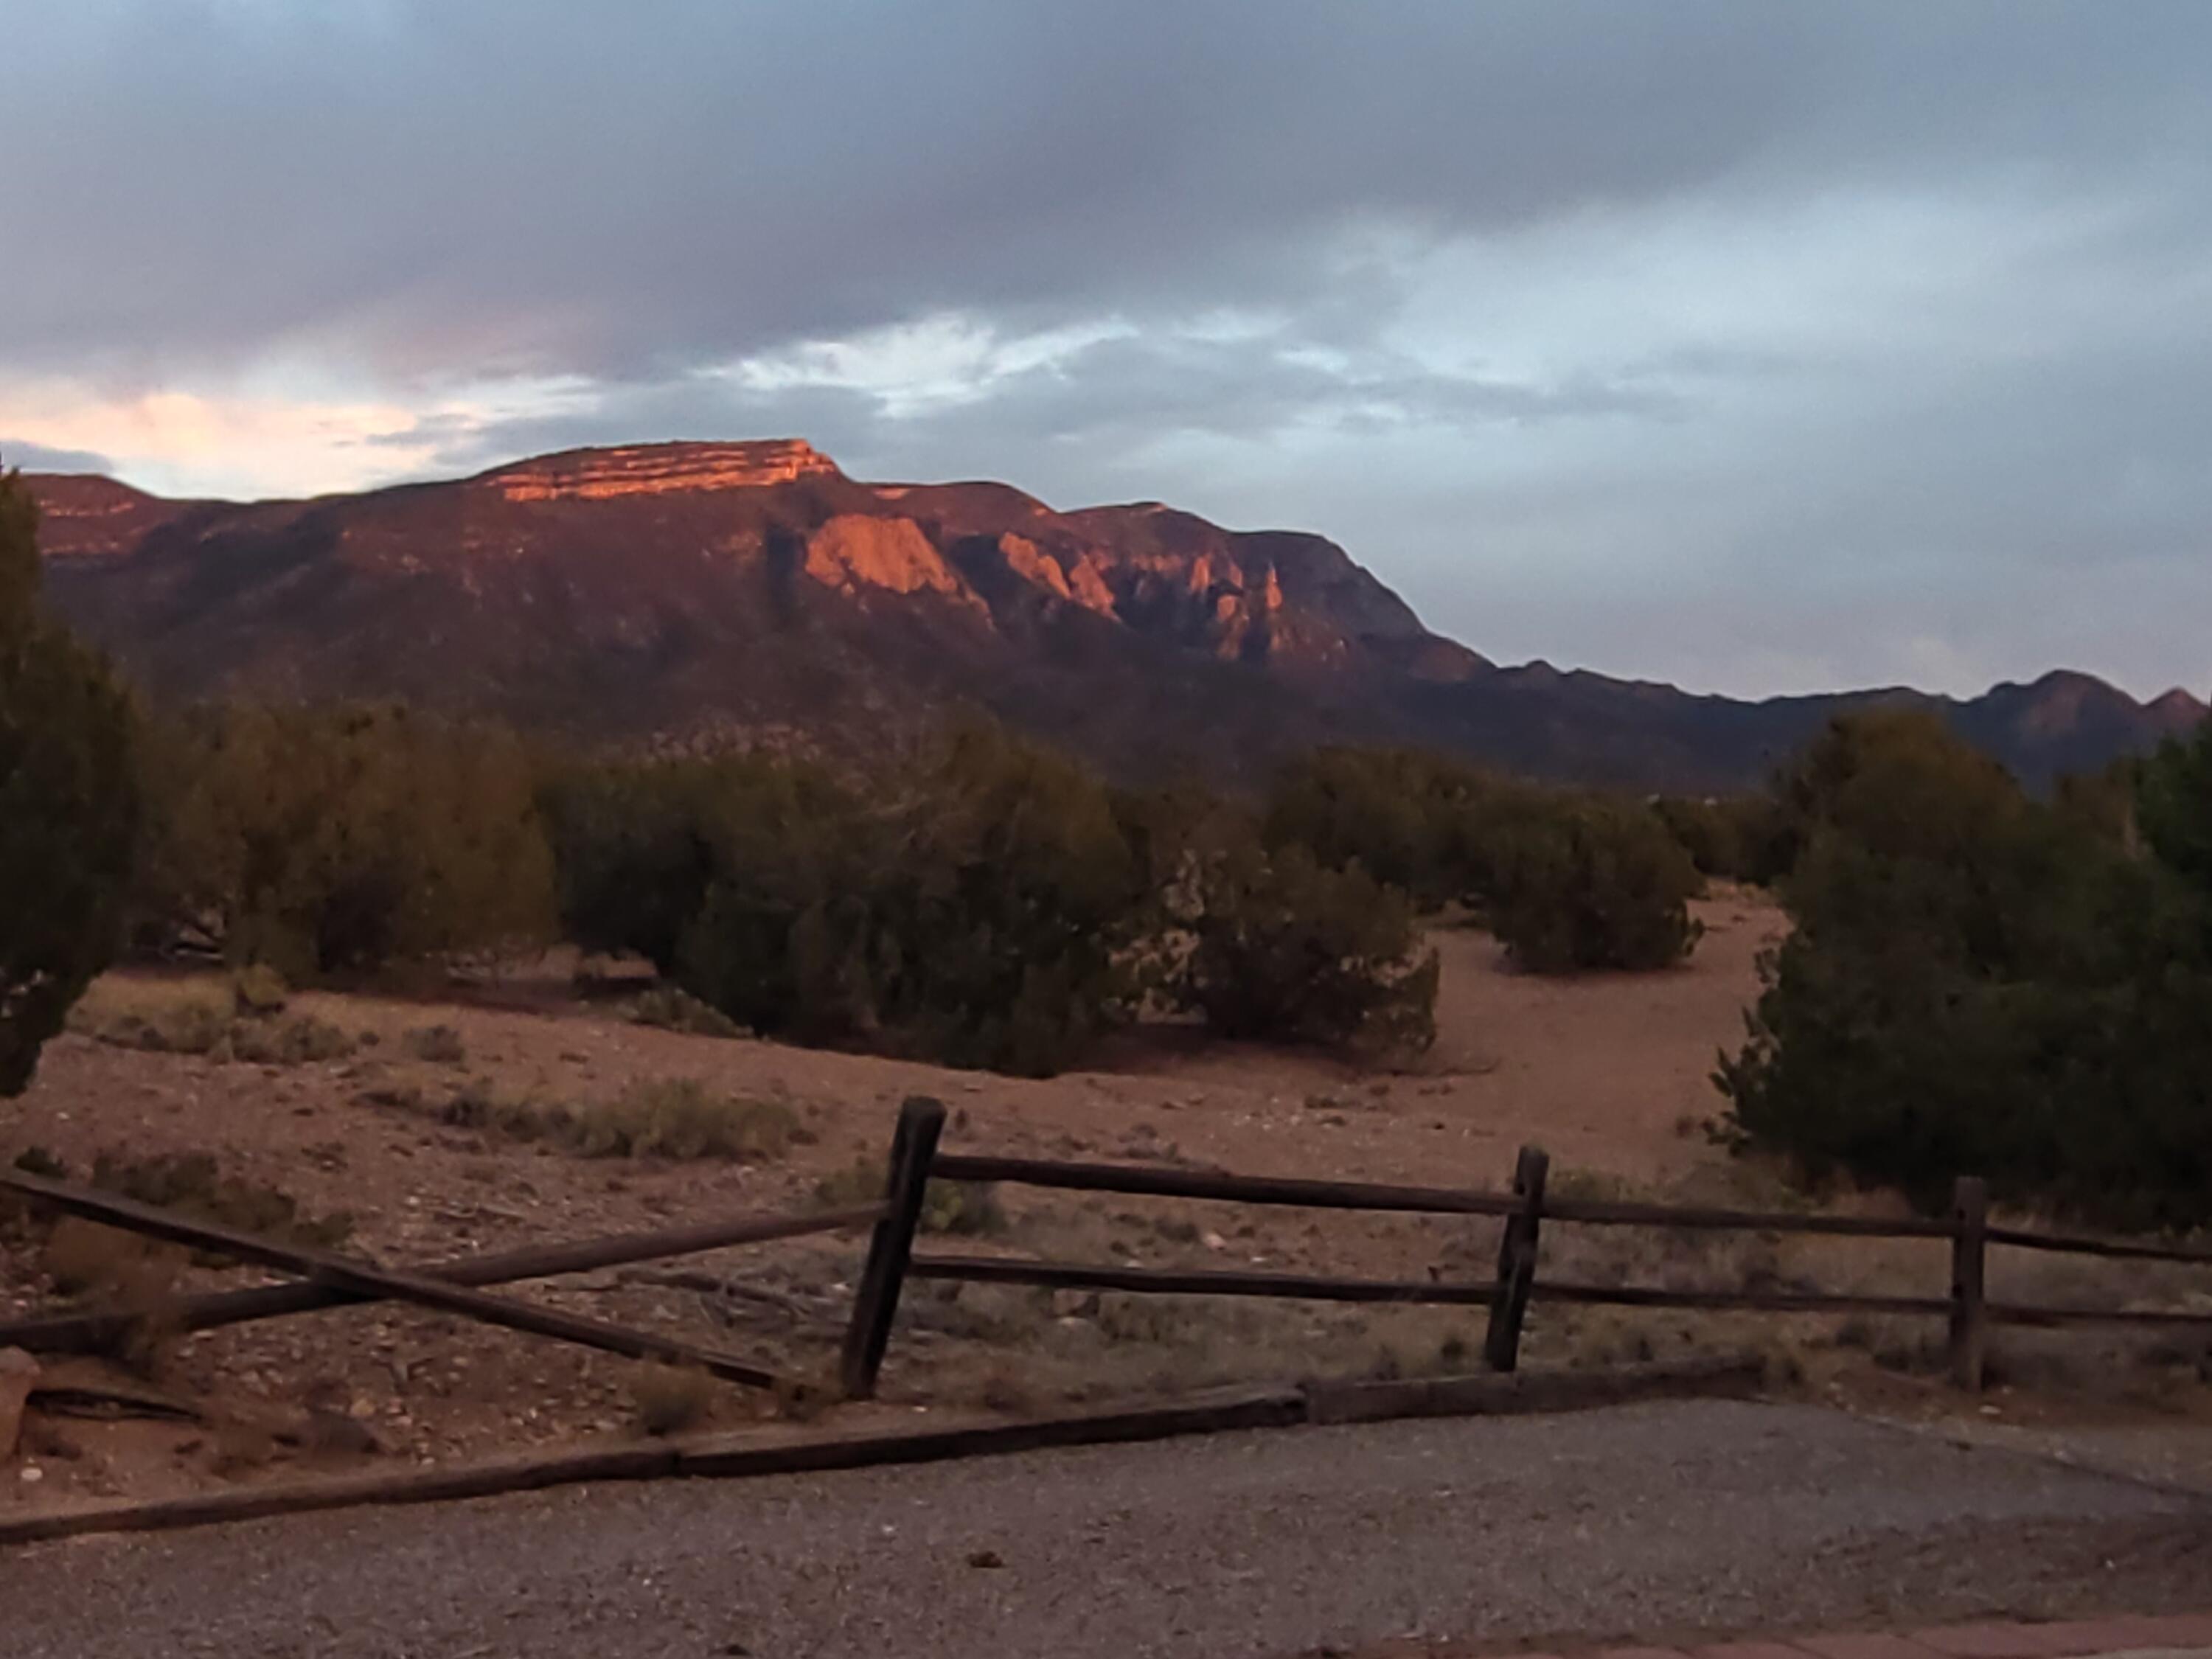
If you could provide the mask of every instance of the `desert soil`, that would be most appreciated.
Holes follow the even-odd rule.
[[[33,1088],[0,1116],[0,1160],[38,1146],[82,1171],[100,1155],[211,1154],[224,1175],[283,1190],[309,1216],[353,1215],[351,1248],[401,1264],[725,1214],[815,1208],[823,1183],[882,1163],[897,1103],[920,1092],[952,1106],[950,1148],[1216,1165],[1253,1172],[1501,1187],[1523,1142],[1548,1149],[1557,1187],[1795,1202],[1770,1174],[1717,1151],[1702,1131],[1723,1104],[1709,1080],[1717,1053],[1740,1042],[1759,951],[1780,936],[1781,915],[1758,894],[1725,891],[1699,906],[1708,932],[1690,963],[1668,974],[1547,981],[1511,972],[1484,934],[1444,930],[1437,1046],[1410,1071],[1366,1071],[1328,1056],[1204,1042],[1176,1030],[1133,1033],[1085,1071],[1041,1082],[648,1028],[544,975],[482,981],[435,1000],[312,994],[293,1002],[365,1042],[342,1061],[270,1066],[137,1050],[73,1034],[50,1045]],[[633,1363],[401,1308],[355,1308],[170,1340],[150,1361],[154,1383],[204,1411],[197,1425],[33,1416],[19,1468],[0,1470],[0,1512],[367,1466],[425,1462],[638,1431],[640,1405],[667,1384]],[[919,1285],[911,1291],[875,1411],[1033,1409],[1239,1380],[1465,1368],[1480,1323],[1460,1311],[1151,1299]],[[1906,1419],[1992,1421],[2061,1433],[2081,1419],[2170,1439],[2212,1417],[2191,1352],[2021,1348],[2007,1392],[1967,1405],[1939,1387],[1929,1365],[1936,1332],[1905,1326],[1539,1310],[1529,1328],[1528,1364],[1576,1364],[1754,1345],[1773,1355],[1776,1384]],[[1172,1203],[1004,1189],[1005,1231],[945,1247],[1151,1264],[1243,1265],[1402,1277],[1486,1278],[1496,1252],[1490,1223]],[[664,1264],[692,1278],[677,1285],[618,1270],[516,1291],[818,1374],[832,1363],[863,1241],[823,1237]],[[799,1144],[766,1163],[597,1158],[445,1121],[455,1095],[587,1103],[649,1080],[695,1079],[716,1094],[782,1102],[803,1130]],[[1553,1230],[1545,1248],[1554,1271],[1622,1282],[1736,1284],[1747,1277],[1939,1291],[1946,1269],[1938,1248]],[[44,1246],[23,1226],[0,1226],[0,1320],[58,1300]],[[2084,1297],[2203,1297],[2212,1284],[2084,1273],[2051,1286],[2059,1265],[1997,1267],[2045,1275],[2028,1289]],[[767,1395],[703,1389],[697,1427],[737,1428],[780,1410]],[[125,975],[96,988],[93,1003],[191,994],[191,985]],[[412,1058],[409,1034],[437,1025],[459,1036],[458,1061]],[[193,1267],[184,1283],[252,1282]]]

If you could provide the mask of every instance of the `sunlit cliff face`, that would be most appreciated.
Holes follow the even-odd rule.
[[[486,473],[477,481],[512,501],[605,500],[633,495],[769,486],[815,476],[836,476],[838,470],[830,459],[799,439],[721,443],[657,444],[577,451],[527,461]]]

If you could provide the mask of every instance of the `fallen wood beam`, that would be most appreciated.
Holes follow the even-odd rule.
[[[994,1156],[939,1154],[931,1167],[933,1179],[999,1182],[1070,1189],[1329,1208],[1504,1216],[1512,1212],[1519,1201],[1512,1195],[1473,1190],[1382,1185],[1298,1178],[1255,1176],[1154,1166],[1072,1163]]]
[[[579,1482],[690,1477],[730,1478],[846,1470],[1096,1443],[1126,1443],[1196,1434],[1297,1425],[1305,1419],[1304,1395],[1296,1387],[1228,1389],[1164,1404],[1067,1416],[775,1439],[752,1434],[533,1455],[470,1465],[301,1481],[134,1504],[107,1504],[0,1519],[0,1548],[94,1533],[165,1529],[365,1504],[401,1504],[483,1497]]]
[[[804,1395],[819,1390],[716,1350],[509,1298],[333,1252],[289,1245],[97,1190],[14,1170],[0,1170],[0,1190],[9,1190],[71,1214],[166,1241],[209,1249],[366,1296],[406,1302],[506,1328],[563,1340],[635,1358],[696,1366],[725,1380],[764,1389],[782,1388]]]
[[[0,1518],[0,1548],[90,1534],[164,1529],[368,1504],[406,1504],[518,1492],[579,1482],[684,1478],[743,1478],[854,1469],[1100,1443],[1131,1443],[1195,1434],[1413,1417],[1573,1409],[1689,1395],[1739,1395],[1757,1390],[1757,1360],[1723,1359],[1636,1366],[1623,1373],[1517,1373],[1510,1376],[1444,1378],[1412,1384],[1310,1383],[1301,1387],[1229,1388],[1153,1405],[1129,1406],[1079,1414],[785,1437],[751,1433],[532,1454],[453,1467],[302,1480],[147,1502],[101,1504]]]
[[[883,1212],[878,1203],[807,1215],[728,1218],[684,1226],[614,1235],[595,1240],[525,1247],[509,1251],[456,1258],[412,1269],[423,1277],[456,1285],[479,1287],[557,1276],[751,1243],[873,1224]],[[185,1297],[161,1310],[160,1322],[164,1330],[185,1332],[386,1299],[370,1292],[308,1280]],[[145,1322],[142,1314],[94,1310],[39,1316],[0,1324],[0,1346],[16,1346],[35,1352],[104,1352]]]
[[[1731,1355],[1591,1370],[1462,1375],[1388,1382],[1319,1380],[1304,1384],[1310,1423],[1327,1425],[1422,1417],[1514,1414],[1577,1410],[1674,1398],[1741,1397],[1759,1392],[1765,1381],[1765,1363],[1758,1355]]]

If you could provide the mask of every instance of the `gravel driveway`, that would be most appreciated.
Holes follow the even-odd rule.
[[[1499,1639],[1847,1626],[1975,1615],[2195,1607],[2212,1584],[2212,1501],[1988,1448],[1969,1449],[1811,1407],[1706,1401],[1554,1417],[1431,1421],[1257,1433],[823,1476],[585,1488],[465,1504],[323,1515],[139,1539],[108,1538],[31,1547],[0,1559],[0,1651],[12,1659],[82,1659],[87,1655],[378,1656],[380,1659],[696,1659],[748,1654],[775,1659],[1279,1655],[1417,1634]]]

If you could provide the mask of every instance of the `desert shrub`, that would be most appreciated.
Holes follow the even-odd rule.
[[[568,927],[592,948],[638,951],[659,963],[682,989],[747,1029],[808,1042],[848,1043],[1028,1073],[1054,1070],[1134,1004],[1124,951],[1146,915],[1146,887],[1103,785],[1073,764],[984,727],[959,732],[927,763],[889,774],[866,795],[810,765],[762,757],[620,769],[567,779],[550,797]]]
[[[289,1001],[289,988],[280,973],[264,963],[252,963],[234,972],[231,980],[234,1000],[240,1012],[256,1016],[267,1016],[283,1012]]]
[[[809,785],[828,781],[810,770],[746,757],[710,762],[675,761],[569,766],[546,782],[540,799],[555,856],[562,934],[589,951],[641,955],[665,975],[674,971],[680,942],[700,908],[716,868],[715,825],[732,812],[742,816],[763,792],[788,791],[782,803],[795,817],[805,817]]]
[[[717,1159],[753,1163],[778,1159],[808,1134],[790,1107],[781,1101],[717,1096],[693,1079],[639,1081],[611,1101],[576,1103],[505,1100],[479,1084],[461,1088],[439,1113],[445,1121],[456,1127],[491,1130],[516,1139],[549,1142],[585,1158],[659,1158],[683,1161]]]
[[[873,1203],[884,1199],[886,1176],[886,1167],[880,1162],[862,1158],[818,1179],[813,1192],[817,1203],[824,1209],[845,1209]]]
[[[1520,964],[1540,974],[1604,969],[1653,969],[1677,963],[1692,951],[1701,929],[1688,915],[1687,902],[1703,885],[1690,856],[1654,815],[1639,806],[1595,797],[1564,797],[1524,806],[1498,837],[1488,913],[1491,928]]]
[[[36,507],[17,474],[0,472],[0,1098],[19,1093],[28,1085],[42,1043],[62,1029],[69,1010],[112,955],[118,940],[140,823],[134,714],[106,664],[49,616],[40,602]]]
[[[353,1218],[343,1211],[319,1218],[306,1212],[295,1197],[276,1187],[222,1174],[214,1157],[204,1153],[161,1154],[137,1159],[109,1152],[96,1158],[90,1184],[143,1203],[179,1212],[271,1239],[313,1248],[337,1248],[352,1237]]]
[[[2141,805],[2152,851],[2134,853],[2066,812],[2028,799],[2005,773],[1923,714],[1886,711],[1840,720],[1802,756],[1784,784],[1803,831],[1802,850],[1783,891],[1795,928],[1762,966],[1764,988],[1742,1051],[1723,1060],[1717,1080],[1730,1103],[1725,1127],[1739,1145],[1784,1153],[1814,1179],[1839,1174],[1895,1185],[1925,1206],[1941,1205],[1959,1174],[1984,1175],[1997,1194],[2120,1225],[2191,1226],[2212,1220],[2211,894],[2191,876],[2191,835],[2212,817],[2212,797],[2190,801],[2193,750],[2180,745],[2146,763]]]
[[[994,1236],[1006,1231],[1011,1222],[1000,1200],[995,1183],[932,1180],[926,1188],[920,1226],[923,1232],[966,1236]]]
[[[744,1029],[725,1014],[676,986],[660,984],[642,994],[631,1006],[630,1017],[640,1024],[693,1035],[736,1039],[747,1035]]]
[[[278,1018],[239,1020],[229,1028],[229,1054],[234,1060],[252,1063],[287,1066],[325,1063],[349,1057],[357,1048],[354,1037],[333,1023],[312,1015],[300,1014]]]
[[[159,820],[139,881],[141,907],[155,916],[206,924],[234,963],[266,963],[295,982],[455,952],[539,942],[553,932],[552,860],[537,806],[538,765],[513,734],[393,705],[289,709],[245,705],[201,710],[160,731],[145,775]]]
[[[1376,1051],[1419,1051],[1432,1042],[1438,965],[1434,952],[1422,952],[1410,901],[1354,868],[1324,869],[1301,844],[1268,851],[1248,842],[1209,858],[1199,880],[1200,908],[1187,920],[1191,942],[1176,989],[1180,999],[1224,1036],[1362,1046]]]
[[[1332,748],[1316,750],[1285,767],[1276,778],[1265,810],[1265,836],[1270,848],[1301,845],[1323,866],[1338,870],[1357,863],[1376,879],[1411,895],[1423,908],[1433,908],[1488,891],[1486,827],[1502,806],[1522,789],[1462,763],[1416,750]]]
[[[400,1038],[402,1049],[412,1058],[429,1063],[458,1066],[466,1063],[466,1044],[459,1031],[448,1024],[440,1024],[408,1029]]]
[[[574,1150],[587,1157],[658,1157],[683,1160],[714,1158],[759,1163],[784,1156],[800,1128],[792,1108],[781,1101],[714,1096],[696,1080],[680,1079],[634,1084],[614,1101],[569,1109],[565,1138]]]
[[[994,1236],[1005,1232],[1012,1225],[994,1183],[933,1180],[927,1184],[918,1225],[921,1232],[971,1236]],[[819,1179],[815,1187],[815,1198],[824,1209],[844,1209],[872,1203],[883,1199],[887,1170],[882,1163],[863,1158]]]
[[[1707,878],[1769,884],[1786,873],[1788,850],[1781,814],[1773,796],[1763,793],[1720,798],[1657,797],[1650,803],[1651,810],[1690,857],[1698,872]]]
[[[706,1419],[712,1409],[718,1388],[712,1375],[700,1367],[643,1363],[631,1373],[629,1390],[636,1428],[646,1436],[659,1437],[683,1432]]]
[[[70,1028],[103,1042],[149,1052],[227,1056],[237,1009],[234,992],[228,981],[119,983],[112,980],[102,982],[70,1013]]]

